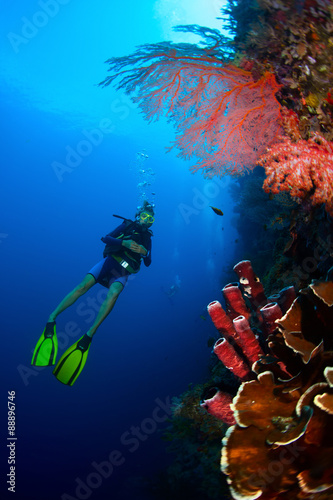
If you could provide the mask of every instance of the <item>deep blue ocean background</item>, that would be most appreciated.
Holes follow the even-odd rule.
[[[177,24],[200,24],[217,27],[221,2],[149,0],[120,2],[103,0],[75,0],[1,2],[1,212],[0,241],[1,263],[1,329],[2,335],[1,390],[1,498],[16,498],[20,500],[126,499],[150,499],[145,481],[154,481],[173,458],[166,451],[162,437],[172,398],[185,391],[189,385],[205,380],[211,353],[206,340],[216,333],[205,312],[209,301],[221,298],[220,289],[230,278],[228,272],[239,259],[232,201],[228,190],[230,179],[210,181],[188,171],[193,162],[177,159],[177,151],[165,152],[174,138],[174,129],[164,120],[148,125],[128,96],[110,87],[103,89],[97,86],[107,75],[106,58],[131,54],[137,45],[167,40],[186,41],[184,34],[172,34],[171,27]],[[140,169],[152,169],[146,195],[156,204],[156,220],[153,226],[152,264],[130,280],[111,314],[100,327],[93,341],[86,367],[73,387],[63,386],[55,378],[50,367],[37,369],[30,366],[32,352],[51,311],[101,258],[104,246],[100,239],[119,224],[112,214],[133,217],[143,192],[139,185],[146,178]],[[57,318],[60,354],[90,327],[106,291],[97,284],[74,305]],[[7,491],[7,391],[15,391],[16,415],[16,495]],[[107,461],[114,450],[119,451],[117,465],[100,480],[94,465]],[[179,276],[181,287],[171,299],[165,294]],[[221,208],[225,215],[219,218],[210,208],[210,204]],[[78,483],[92,486],[77,490]],[[148,156],[142,164],[141,151]],[[141,438],[133,437],[139,427]],[[67,168],[60,173],[59,164]]]

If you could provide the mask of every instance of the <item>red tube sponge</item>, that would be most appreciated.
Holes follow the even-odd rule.
[[[294,286],[290,286],[284,288],[279,292],[277,301],[283,313],[284,314],[291,306],[293,302],[296,298],[296,292]]]
[[[234,375],[242,380],[248,380],[250,377],[250,369],[248,366],[238,354],[230,343],[226,339],[222,338],[217,340],[213,348],[214,352],[227,369],[228,368]]]
[[[236,264],[233,269],[237,274],[245,296],[249,299],[253,308],[255,311],[267,303],[267,299],[265,295],[263,286],[259,279],[255,274],[252,267],[250,260],[244,260]]]
[[[226,303],[227,313],[230,318],[233,319],[241,315],[248,319],[250,316],[250,312],[246,305],[240,289],[237,283],[229,283],[222,289],[222,293]]]
[[[267,304],[263,307],[260,309],[264,322],[265,331],[267,335],[271,334],[276,330],[278,326],[275,322],[276,320],[282,318],[283,314],[277,302],[273,302]]]
[[[212,390],[212,396],[205,400],[199,405],[207,410],[207,412],[229,425],[235,425],[236,421],[233,415],[233,411],[230,407],[233,397],[228,393],[220,391],[218,388],[214,387]]]
[[[251,329],[248,320],[243,316],[239,316],[233,320],[234,327],[240,338],[242,342],[243,348],[243,353],[249,362],[251,366],[258,361],[259,357],[264,355],[264,354],[255,335]]]
[[[216,328],[223,337],[232,341],[237,341],[236,337],[237,337],[232,321],[228,316],[218,301],[214,301],[209,303],[207,307],[208,312]]]

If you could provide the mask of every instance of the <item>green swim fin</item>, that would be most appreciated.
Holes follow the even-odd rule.
[[[80,374],[85,365],[89,350],[92,338],[85,334],[63,354],[56,366],[53,373],[58,380],[64,384],[72,386]]]
[[[35,347],[32,359],[31,364],[35,366],[49,366],[55,364],[58,348],[58,342],[56,334],[56,321],[47,323],[44,330]]]

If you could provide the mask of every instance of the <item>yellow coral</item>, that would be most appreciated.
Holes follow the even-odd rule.
[[[305,99],[307,105],[314,109],[318,106],[320,101],[319,100],[318,96],[316,94],[310,93]]]

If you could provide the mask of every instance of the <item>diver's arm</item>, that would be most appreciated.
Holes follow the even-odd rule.
[[[122,241],[123,240],[112,237],[109,235],[106,236],[101,238],[101,241],[107,245],[111,245],[115,247],[116,248],[120,248],[122,244]]]
[[[115,247],[115,249],[119,249],[122,245],[122,239],[117,238],[123,231],[125,228],[125,223],[123,223],[105,236],[101,238],[101,241],[107,245],[111,245]]]
[[[151,250],[152,246],[151,241],[150,239],[148,246],[147,252],[145,256],[143,256],[143,261],[146,267],[150,266],[151,262]]]

